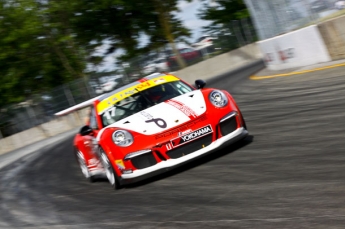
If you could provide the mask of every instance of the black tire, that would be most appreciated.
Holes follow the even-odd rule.
[[[248,130],[245,120],[243,114],[240,110],[238,110],[240,114],[242,119],[243,127],[247,130]]]
[[[112,187],[112,188],[116,190],[121,188],[120,183],[119,185],[118,177],[115,172],[113,167],[108,158],[108,157],[104,151],[100,146],[99,149],[99,157],[102,164],[104,168],[106,175],[107,178]]]
[[[247,127],[246,123],[243,116],[242,117],[243,127],[247,130],[248,130]]]
[[[81,151],[77,148],[76,147],[74,151],[77,162],[78,163],[82,173],[83,174],[85,178],[91,182],[95,182],[95,180],[96,180],[94,176],[91,176],[90,172],[88,168],[84,157]]]

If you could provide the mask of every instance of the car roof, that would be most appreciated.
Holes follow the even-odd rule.
[[[140,84],[144,81],[149,80],[160,76],[164,76],[167,74],[158,73],[154,73],[139,79],[133,82],[122,86],[112,91],[102,95],[102,96],[97,100],[102,101],[106,99],[112,95],[122,91],[126,89]]]
[[[167,79],[166,83],[167,82],[174,80],[179,80],[179,78],[178,77],[162,73],[154,73],[152,74],[133,82],[118,88],[112,91],[83,102],[81,103],[66,109],[59,112],[55,113],[56,116],[61,116],[66,115],[75,111],[91,106],[95,101],[99,101],[100,106],[97,106],[101,108],[100,112],[107,108],[107,104],[111,105],[114,100],[111,99],[113,99],[123,92],[124,93],[125,93],[124,99],[130,95],[128,91],[132,88],[133,89],[148,81],[153,80],[157,81],[158,80],[162,77],[164,77],[161,79]],[[168,77],[170,76],[171,78]],[[116,102],[118,101],[117,99]]]
[[[96,108],[98,114],[101,114],[118,102],[139,92],[163,83],[176,81],[181,80],[177,77],[169,74],[159,73],[154,73],[136,81],[116,89],[113,91],[103,95],[98,99],[99,101]]]

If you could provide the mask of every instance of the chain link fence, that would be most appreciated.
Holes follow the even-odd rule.
[[[308,25],[317,23],[321,19],[336,12],[341,9],[337,5],[338,0],[245,0],[247,7],[248,7],[254,23],[260,40],[267,39]]]
[[[125,66],[126,72],[129,78],[138,76],[139,75],[146,75],[157,71],[166,72],[174,72],[186,67],[208,59],[209,58],[225,53],[243,46],[254,42],[258,40],[254,26],[250,18],[242,18],[244,19],[231,21],[226,25],[224,25],[216,31],[209,32],[208,34],[201,37],[194,43],[178,43],[176,46],[180,56],[184,63],[184,65],[182,65],[178,62],[177,57],[171,46],[167,44],[158,49],[152,51],[127,62],[121,65]]]
[[[184,68],[177,63],[175,55],[171,50],[170,46],[166,45],[159,49],[155,50],[126,62],[118,64],[115,72],[89,75],[86,79],[79,79],[70,83],[59,86],[45,93],[34,95],[28,98],[24,102],[6,107],[0,110],[0,139],[9,136],[55,119],[54,114],[58,112],[112,90],[136,80],[154,72],[174,72]],[[206,43],[199,46],[192,44],[188,44],[178,45],[178,49],[187,66],[189,66],[235,49],[254,42],[256,38],[255,30],[249,18],[230,22],[229,24],[205,37],[204,42]]]

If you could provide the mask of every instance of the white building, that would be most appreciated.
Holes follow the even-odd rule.
[[[249,10],[253,20],[260,39],[266,39],[302,27],[307,24],[315,21],[319,18],[327,15],[327,12],[331,13],[333,9],[334,0],[244,0]]]

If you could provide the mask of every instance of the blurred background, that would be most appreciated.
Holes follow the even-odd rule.
[[[344,1],[332,0],[259,0],[245,0],[256,28],[259,39],[265,39],[297,29],[316,23],[321,20],[325,20],[328,16],[333,17],[336,15],[339,10],[344,9]]]
[[[44,1],[34,0],[0,0],[0,50],[0,139],[52,120],[55,113],[99,95],[109,92],[123,85],[155,72],[177,72],[182,69],[246,45],[313,24],[344,14],[345,1],[323,0],[198,0],[191,1],[173,0],[166,1],[154,0],[92,0],[88,1],[78,0],[63,2],[55,0]]]

